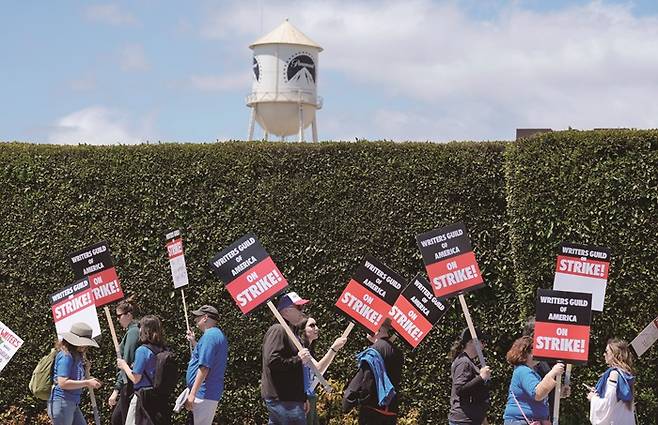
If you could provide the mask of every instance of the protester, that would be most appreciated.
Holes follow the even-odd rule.
[[[84,354],[89,346],[98,347],[97,343],[92,338],[92,330],[86,323],[74,323],[71,327],[70,331],[62,335],[63,340],[56,345],[58,351],[55,358],[53,368],[53,379],[54,385],[47,406],[47,411],[53,425],[86,425],[87,423],[79,407],[81,393],[83,388],[90,388],[97,389],[101,386],[101,382],[95,378],[85,378]]]
[[[490,366],[479,367],[474,363],[478,356],[475,343],[468,328],[464,328],[459,337],[454,343],[451,349],[450,357],[452,361],[451,370],[452,385],[451,390],[449,418],[449,425],[456,425],[467,424],[480,425],[486,422],[486,413],[489,406],[489,398],[491,371]],[[480,341],[485,342],[487,337],[478,330],[476,332]]]
[[[218,403],[224,391],[224,378],[228,357],[228,342],[222,331],[218,328],[219,314],[215,307],[208,305],[203,305],[199,309],[192,311],[197,328],[203,333],[197,343],[194,333],[190,330],[187,334],[187,339],[194,348],[187,369],[186,380],[189,393],[185,402],[185,408],[192,413],[194,425],[212,425]]]
[[[312,357],[315,358],[315,343],[319,335],[319,326],[314,318],[310,317],[302,322],[299,326],[300,331],[299,334],[303,346],[308,349]],[[304,383],[307,399],[309,403],[309,408],[306,414],[306,421],[307,425],[318,425],[319,421],[316,408],[317,398],[314,389],[310,389],[310,385],[313,381],[314,375],[308,366],[304,366]],[[345,345],[347,338],[340,337],[335,340],[321,360],[315,362],[316,368],[320,371],[325,371],[339,350]]]
[[[401,379],[403,360],[403,354],[391,341],[389,334],[391,327],[391,321],[387,317],[377,333],[368,336],[371,346],[357,355],[358,371],[349,384],[343,395],[343,411],[347,412],[357,405],[359,406],[359,425],[392,425],[397,423],[397,418],[399,399],[399,387]]]
[[[543,360],[538,362],[534,369],[539,375],[543,379],[552,368],[556,362],[548,362]],[[534,339],[534,329],[536,320],[534,316],[527,317],[527,319],[522,332],[522,336],[527,336]],[[552,423],[553,419],[555,397],[555,388],[548,394],[549,415],[549,419]],[[570,385],[562,383],[561,385],[560,398],[566,398],[570,396],[571,390]]]
[[[590,402],[590,420],[593,425],[616,424],[635,425],[634,408],[634,386],[635,380],[633,368],[633,359],[628,344],[624,341],[616,338],[608,340],[604,354],[605,363],[610,367],[602,375],[594,388],[588,393],[587,397]]]
[[[556,385],[556,378],[564,373],[564,363],[558,363],[549,371],[543,379],[534,369],[538,362],[533,358],[532,351],[533,339],[528,336],[523,336],[515,341],[506,356],[507,362],[515,367],[508,391],[508,399],[503,418],[505,425],[526,425],[535,421],[543,425],[550,425],[547,397],[550,392]]]
[[[274,323],[266,332],[263,340],[262,357],[261,395],[268,411],[269,425],[306,425],[306,419],[305,410],[308,406],[307,397],[305,392],[303,364],[311,362],[311,355],[308,349],[304,348],[299,351],[290,340],[283,326],[279,323]],[[302,299],[296,292],[289,292],[281,297],[277,304],[277,309],[288,325],[292,327],[299,327],[306,318],[302,311],[303,307],[310,300]]]
[[[125,422],[126,425],[131,425],[149,423],[160,424],[164,425],[170,423],[171,415],[167,406],[167,400],[154,400],[155,392],[150,392],[147,396],[146,394],[154,385],[156,366],[156,356],[151,346],[160,349],[164,349],[164,338],[160,320],[156,316],[148,315],[142,318],[139,323],[139,341],[141,345],[137,348],[132,369],[124,359],[117,359],[117,365],[134,385],[134,393],[131,399]]]
[[[116,308],[116,316],[121,327],[127,330],[120,343],[119,350],[121,357],[125,360],[127,364],[132,365],[135,358],[135,353],[139,340],[139,326],[138,321],[134,318],[135,306],[133,302],[133,296],[121,301]],[[133,393],[133,384],[129,383],[123,370],[119,370],[114,389],[108,400],[109,407],[114,407],[111,418],[111,425],[121,425],[125,424],[129,406]]]

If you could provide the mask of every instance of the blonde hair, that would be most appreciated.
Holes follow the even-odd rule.
[[[633,363],[633,357],[627,342],[623,340],[614,338],[608,340],[607,345],[610,349],[609,360],[611,366],[618,368],[630,374],[634,374]]]

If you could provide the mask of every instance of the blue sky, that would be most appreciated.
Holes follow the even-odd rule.
[[[13,2],[3,5],[2,21],[0,87],[3,104],[0,116],[0,139],[47,143],[137,143],[147,141],[205,142],[246,138],[249,114],[244,99],[251,89],[251,53],[248,44],[289,18],[290,22],[326,49],[320,54],[318,92],[324,99],[324,108],[317,113],[320,140],[388,139],[399,140],[512,140],[517,127],[587,128],[604,127],[658,128],[658,1],[505,1],[501,0],[317,1],[212,1],[186,2],[139,0],[120,2],[64,1],[49,7],[36,1]]]

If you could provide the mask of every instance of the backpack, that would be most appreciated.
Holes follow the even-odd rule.
[[[36,398],[43,400],[48,400],[50,396],[53,384],[53,377],[52,377],[57,350],[52,348],[49,353],[40,359],[33,371],[29,385],[29,389]]]
[[[178,363],[174,354],[168,347],[160,347],[150,344],[144,345],[152,351],[156,358],[155,372],[153,377],[149,376],[145,371],[144,375],[151,384],[155,392],[162,396],[168,397],[174,390],[177,385],[179,380]]]

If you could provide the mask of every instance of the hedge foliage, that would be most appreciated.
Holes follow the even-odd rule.
[[[27,393],[29,375],[39,357],[47,351],[54,335],[47,295],[74,279],[65,254],[105,238],[110,242],[123,289],[137,294],[142,311],[163,317],[169,340],[185,361],[188,353],[183,336],[185,329],[179,291],[174,291],[163,244],[166,231],[182,228],[191,283],[185,292],[189,306],[214,303],[223,315],[220,325],[229,338],[230,352],[225,394],[218,408],[219,423],[264,423],[265,413],[259,394],[261,338],[273,319],[265,309],[243,318],[218,280],[208,270],[207,263],[213,254],[247,232],[256,233],[295,290],[314,301],[309,310],[322,326],[318,350],[323,352],[347,324],[332,307],[363,255],[371,253],[408,278],[425,269],[413,237],[420,232],[463,220],[467,225],[487,287],[466,296],[475,322],[495,337],[484,351],[495,373],[491,415],[492,423],[500,423],[511,371],[503,356],[533,308],[533,293],[538,286],[550,287],[557,244],[563,239],[611,246],[614,255],[605,313],[594,318],[593,348],[589,368],[576,368],[575,379],[592,382],[603,369],[599,354],[608,335],[632,339],[655,315],[656,293],[649,282],[656,267],[655,252],[657,180],[656,132],[573,133],[569,132],[516,143],[397,144],[385,142],[295,144],[234,142],[208,145],[154,145],[99,147],[63,147],[11,143],[0,145],[0,224],[4,232],[0,240],[0,319],[27,341],[0,376],[0,411],[16,405],[32,418],[44,408]],[[445,421],[449,405],[450,381],[447,351],[465,323],[458,302],[418,350],[406,350],[403,415],[421,415],[417,422]],[[643,418],[657,418],[655,348],[639,361],[639,409]],[[107,330],[94,357],[94,374],[109,383],[97,393],[105,408],[115,370],[112,345]],[[357,330],[328,373],[337,382],[346,382],[355,370],[353,355],[366,345],[363,331]],[[562,417],[582,424],[588,401],[578,392],[565,406]]]

